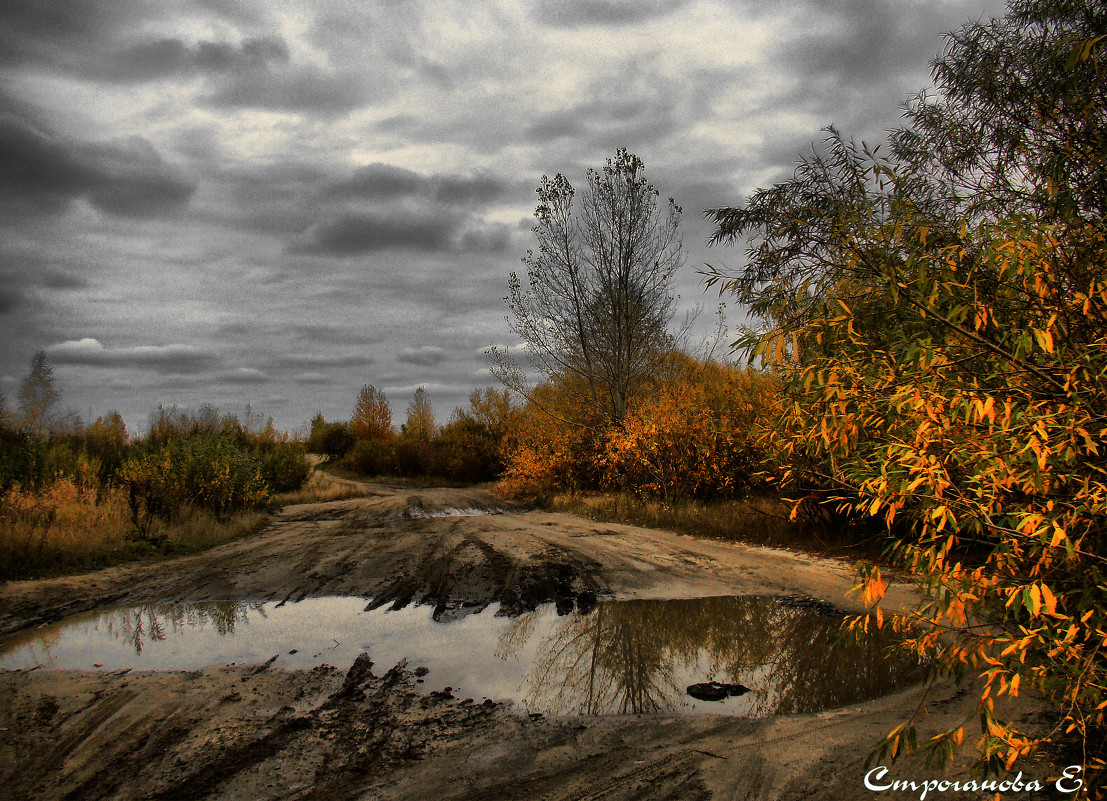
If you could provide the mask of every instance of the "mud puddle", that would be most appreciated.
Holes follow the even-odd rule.
[[[444,507],[440,509],[433,509],[429,510],[418,506],[408,506],[399,516],[404,519],[421,519],[467,517],[494,515],[503,514],[505,510],[496,508],[474,507]]]
[[[497,606],[444,622],[433,620],[433,607],[412,605],[398,610],[366,609],[367,599],[346,597],[315,598],[287,604],[218,602],[130,607],[78,616],[51,627],[22,632],[0,643],[0,669],[193,670],[212,664],[260,664],[277,669],[309,669],[325,664],[346,670],[363,651],[379,666],[408,662],[425,690],[474,699],[513,700],[517,709],[528,712],[601,714],[676,711],[757,716],[819,711],[882,696],[918,681],[921,670],[918,661],[889,652],[887,637],[870,638],[860,643],[839,637],[841,617],[833,608],[794,597],[729,596],[686,600],[603,601],[577,604],[574,609],[550,604],[513,618],[496,614]],[[697,700],[687,693],[688,686],[709,681],[742,687],[722,701]]]

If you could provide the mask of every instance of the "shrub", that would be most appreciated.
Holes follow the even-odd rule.
[[[320,454],[333,458],[340,458],[348,452],[353,444],[353,439],[349,431],[348,424],[340,421],[327,423],[321,414],[317,414],[313,419],[307,445],[308,452]]]
[[[341,465],[357,473],[368,476],[388,475],[396,471],[396,461],[394,453],[395,448],[393,443],[375,439],[362,439],[355,442],[351,449],[342,460]]]
[[[763,467],[764,458],[759,440],[779,400],[779,382],[756,371],[709,362],[703,363],[678,355],[667,379],[651,393],[634,401],[622,423],[609,429],[604,444],[603,463],[607,482],[635,492],[651,494],[668,501],[671,497],[715,498],[739,496],[761,480],[756,476]]]
[[[127,489],[132,518],[140,538],[149,538],[154,518],[172,519],[192,505],[222,518],[241,510],[262,508],[270,498],[270,490],[263,477],[261,459],[225,436],[193,436],[186,439],[171,439],[163,446],[127,460],[120,469],[119,480]]]

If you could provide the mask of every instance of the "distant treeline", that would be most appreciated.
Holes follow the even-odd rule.
[[[664,358],[650,383],[630,399],[625,417],[615,422],[581,399],[586,390],[568,378],[555,377],[541,384],[521,403],[514,402],[508,390],[488,388],[473,391],[468,408],[457,408],[446,425],[437,426],[425,390],[417,390],[398,431],[393,425],[391,407],[384,393],[370,385],[362,389],[350,421],[328,421],[318,413],[311,422],[307,450],[330,457],[339,466],[366,475],[431,476],[454,481],[474,482],[501,479],[500,488],[512,496],[545,497],[562,491],[619,490],[666,500],[681,498],[709,499],[739,497],[760,483],[766,455],[758,441],[780,395],[777,380],[756,370],[694,358],[675,351]]]
[[[275,493],[298,489],[311,472],[304,445],[274,428],[272,420],[258,427],[206,405],[194,412],[158,407],[146,437],[130,437],[120,414],[111,411],[88,426],[73,414],[59,415],[56,410],[60,397],[44,354],[39,353],[21,389],[19,410],[10,412],[0,397],[0,578],[60,569],[69,562],[75,568],[114,561],[111,552],[134,551],[134,545],[173,549],[177,533],[226,524],[234,515],[265,509]]]

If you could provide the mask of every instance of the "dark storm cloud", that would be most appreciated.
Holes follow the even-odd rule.
[[[160,346],[141,346],[114,348],[104,347],[97,339],[85,338],[80,340],[72,340],[48,346],[46,351],[52,363],[62,365],[86,365],[103,367],[143,369],[163,374],[194,374],[210,368],[219,362],[215,353],[195,346],[176,344]]]
[[[589,25],[617,26],[634,24],[671,13],[686,4],[683,0],[678,2],[664,2],[660,0],[542,0],[537,4],[536,15],[539,20],[550,25],[573,28]]]
[[[374,199],[387,199],[414,195],[423,191],[427,183],[427,179],[411,170],[380,163],[374,163],[357,169],[351,177],[333,183],[322,191],[324,196],[341,199],[357,198]]]
[[[472,176],[450,175],[421,175],[413,171],[381,163],[374,163],[360,168],[349,178],[332,184],[324,190],[323,195],[339,199],[390,199],[404,197],[432,198],[444,204],[466,206],[492,203],[506,196],[511,188],[509,183],[489,174],[477,174]]]
[[[302,236],[288,247],[288,252],[294,254],[338,256],[354,256],[383,250],[400,249],[429,253],[442,252],[500,252],[507,247],[510,237],[509,228],[501,225],[487,225],[471,221],[464,215],[448,209],[427,208],[408,211],[380,211],[368,210],[343,213],[313,226]]]
[[[675,79],[660,50],[637,51],[615,56],[617,63],[601,71],[580,71],[581,87],[562,107],[551,107],[549,99],[520,96],[508,100],[495,96],[473,96],[471,101],[448,115],[414,115],[402,112],[378,123],[379,130],[400,138],[434,144],[446,142],[467,147],[479,153],[494,155],[508,147],[541,148],[543,156],[579,160],[583,154],[606,151],[614,154],[615,148],[627,145],[638,152],[677,133],[695,119],[710,115],[709,97],[726,90],[726,82],[719,77],[734,78],[731,72],[698,70]],[[698,85],[709,80],[710,90]],[[518,184],[511,184],[511,191],[518,191]]]
[[[148,218],[171,212],[187,204],[197,187],[165,162],[147,141],[139,137],[108,143],[93,143],[59,135],[46,129],[33,126],[11,115],[0,112],[0,203],[14,210],[59,212],[72,200],[83,197],[102,211],[125,217]]]
[[[276,36],[256,38],[247,38],[239,44],[205,41],[190,44],[179,38],[169,37],[133,43],[109,53],[94,69],[93,77],[123,82],[155,80],[175,76],[232,73],[255,69],[263,69],[272,64],[287,64],[290,60],[290,52],[284,40]]]
[[[442,251],[451,249],[453,233],[459,223],[459,219],[447,220],[432,216],[366,213],[351,213],[317,225],[308,232],[306,240],[291,246],[290,253],[347,256],[394,248],[402,248],[420,251]]]

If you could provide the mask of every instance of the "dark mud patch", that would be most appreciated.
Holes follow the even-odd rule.
[[[582,595],[587,605],[590,598],[609,593],[600,578],[602,569],[600,564],[586,557],[551,548],[523,558],[499,548],[478,536],[462,534],[456,542],[448,543],[438,536],[424,540],[394,576],[368,589],[366,594],[373,597],[370,609],[388,606],[398,610],[412,603],[434,607],[435,620],[444,620],[482,611],[492,604],[499,604],[501,614],[515,616],[535,609],[542,604],[557,603],[561,609],[572,610]]]
[[[16,687],[0,674],[0,715],[7,730],[0,746],[0,772],[7,797],[32,799],[135,798],[181,801],[218,797],[262,799],[288,797],[324,799],[348,798],[362,786],[404,765],[424,759],[444,741],[488,728],[493,717],[515,718],[494,703],[464,704],[414,691],[414,674],[403,662],[377,674],[368,655],[362,655],[344,672],[324,666],[307,673],[255,675],[247,666],[186,673],[95,676],[63,675],[54,682],[74,690],[60,699],[37,684]],[[42,709],[52,707],[51,722],[43,721]]]

